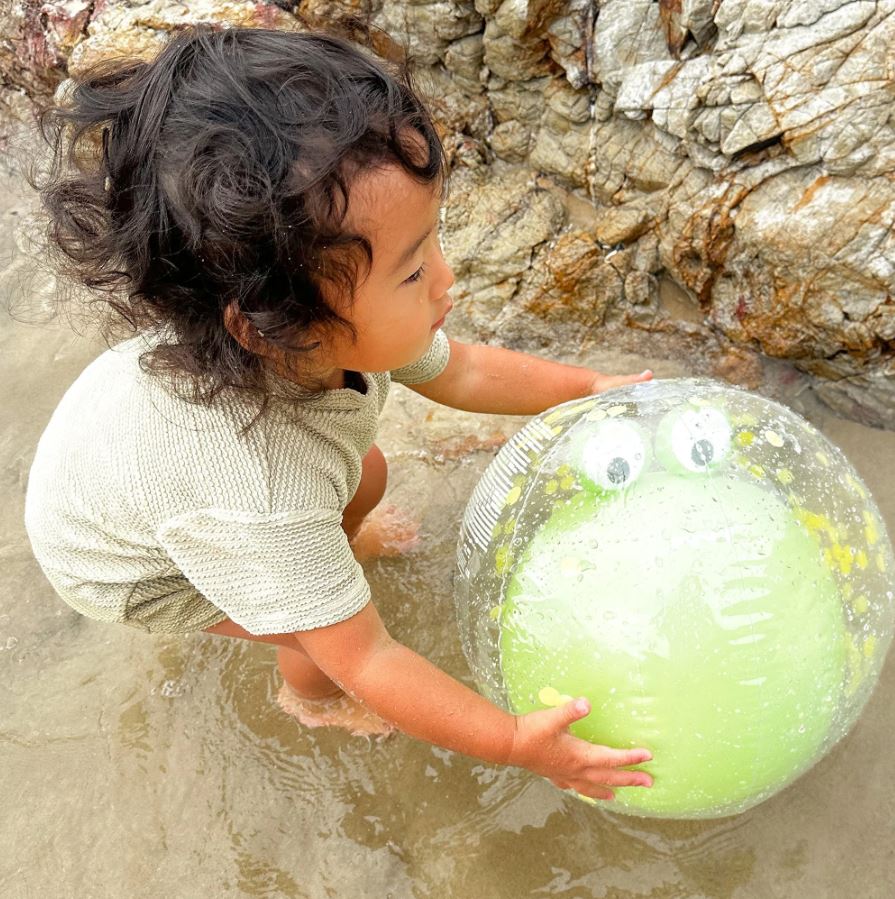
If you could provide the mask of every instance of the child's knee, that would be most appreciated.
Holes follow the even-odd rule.
[[[365,517],[383,498],[387,482],[387,464],[384,456],[379,448],[373,445],[362,461],[362,471],[360,483],[353,497],[344,510],[341,524],[348,534],[349,538],[353,537]]]
[[[382,451],[374,444],[362,460],[362,471],[361,480],[355,495],[346,510],[355,507],[360,514],[365,514],[377,505],[383,497],[386,489],[388,472],[388,466]]]

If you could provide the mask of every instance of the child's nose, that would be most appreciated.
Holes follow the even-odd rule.
[[[439,298],[451,288],[455,284],[455,279],[452,271],[444,258],[443,254],[439,248],[437,263],[438,266],[437,277],[433,279],[433,293],[435,298]]]
[[[455,281],[452,270],[447,266],[445,266],[446,276],[446,281],[442,292],[446,292],[454,285]]]

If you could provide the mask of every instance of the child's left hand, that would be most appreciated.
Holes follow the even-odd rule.
[[[561,403],[603,392],[609,389],[652,380],[653,374],[649,369],[636,375],[608,375],[583,366],[561,363],[499,347],[458,343],[450,341],[451,352],[447,367],[433,380],[410,386],[418,393],[444,405],[471,412],[517,415],[535,415]]]
[[[593,372],[594,378],[590,387],[590,393],[595,394],[603,392],[612,388],[648,381],[653,378],[653,372],[648,369],[637,375],[607,375],[597,372]]]

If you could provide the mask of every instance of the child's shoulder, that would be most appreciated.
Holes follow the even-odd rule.
[[[206,404],[191,402],[177,391],[163,372],[156,374],[143,358],[154,346],[153,339],[138,335],[104,350],[75,379],[54,411],[37,446],[32,481],[58,481],[65,473],[77,479],[79,490],[96,491],[106,497],[111,493],[139,494],[163,481],[176,494],[176,483],[199,479],[217,467],[249,476],[262,465],[253,459],[254,445],[242,439],[242,425],[250,420],[248,411],[240,416],[225,403]]]
[[[160,426],[173,425],[189,420],[196,422],[198,409],[187,403],[164,373],[154,373],[144,360],[158,344],[159,338],[140,333],[106,349],[88,364],[69,387],[53,414],[49,427],[73,433],[95,430],[120,440],[124,434],[135,434],[148,428],[156,431]]]
[[[109,347],[86,366],[71,384],[58,407],[57,412],[66,408],[73,410],[82,406],[92,410],[108,412],[120,407],[121,401],[128,397],[135,399],[159,386],[141,366],[141,357],[153,347],[144,335],[138,335]]]

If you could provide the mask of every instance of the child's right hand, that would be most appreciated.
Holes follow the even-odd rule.
[[[508,764],[526,768],[548,779],[560,789],[570,789],[594,799],[610,800],[615,797],[609,786],[652,786],[652,779],[646,772],[618,770],[648,761],[653,757],[646,749],[618,750],[590,743],[568,733],[569,725],[590,714],[590,705],[586,699],[577,699],[558,707],[516,716],[516,729]]]

